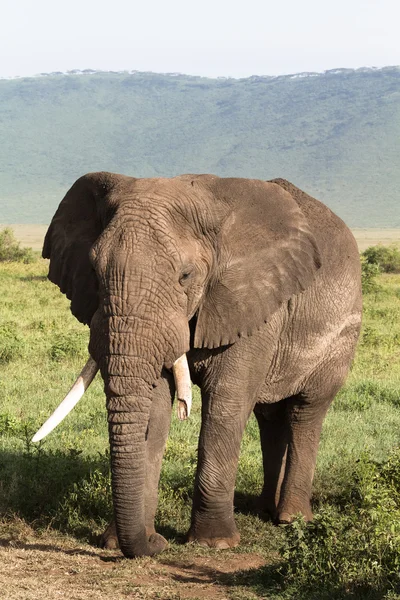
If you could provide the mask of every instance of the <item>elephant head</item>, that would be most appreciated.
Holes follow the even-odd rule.
[[[90,326],[89,351],[93,361],[91,377],[99,365],[104,382],[108,413],[114,510],[120,547],[126,556],[150,555],[158,551],[157,543],[146,536],[144,522],[144,481],[146,465],[146,436],[153,390],[164,369],[171,369],[191,347],[211,349],[230,344],[260,328],[284,302],[310,285],[320,264],[318,251],[306,218],[293,197],[277,183],[240,179],[224,179],[209,175],[187,175],[169,179],[139,179],[108,173],[91,173],[77,180],[60,204],[46,235],[43,256],[50,259],[49,279],[58,285],[71,301],[71,311],[81,322]],[[192,319],[194,334],[191,339],[189,323]]]

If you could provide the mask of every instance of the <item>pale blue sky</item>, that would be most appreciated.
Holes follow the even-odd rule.
[[[394,0],[277,0],[272,2],[257,0],[204,0],[194,3],[188,0],[140,1],[116,0],[1,0],[0,45],[0,76],[29,75],[46,72],[89,68],[107,70],[133,70],[163,72],[177,72],[202,75],[243,77],[255,74],[273,75],[347,67],[400,65],[400,2]]]

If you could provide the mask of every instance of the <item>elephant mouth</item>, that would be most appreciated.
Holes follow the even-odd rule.
[[[54,428],[58,426],[77,404],[84,394],[96,375],[99,369],[97,362],[90,356],[75,382],[66,396],[51,415],[32,438],[32,442],[38,442],[45,438]],[[177,411],[179,420],[184,420],[188,418],[190,414],[192,403],[192,394],[190,374],[186,353],[184,354],[174,362],[172,368],[175,382],[177,399]]]

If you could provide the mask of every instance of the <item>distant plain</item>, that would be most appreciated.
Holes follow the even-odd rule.
[[[396,244],[400,244],[400,228],[354,228],[352,230],[357,242],[360,252],[364,251],[369,246],[380,244],[385,245]],[[17,224],[5,225],[0,224],[0,228],[9,227],[13,229],[16,239],[20,242],[22,246],[32,247],[33,250],[41,250],[44,238],[48,225],[36,224]]]

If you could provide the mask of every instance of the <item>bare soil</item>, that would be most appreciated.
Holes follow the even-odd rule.
[[[0,598],[10,600],[48,600],[65,597],[71,600],[101,600],[110,597],[114,600],[131,599],[153,599],[174,600],[211,598],[218,600],[228,600],[231,596],[228,591],[236,584],[234,576],[257,569],[265,564],[265,560],[256,554],[229,551],[201,553],[201,549],[194,547],[193,557],[188,560],[188,552],[183,558],[177,550],[166,551],[158,559],[148,558],[133,560],[125,560],[119,551],[107,551],[83,544],[53,532],[39,535],[25,525],[16,521],[14,526],[0,529]],[[242,598],[256,598],[252,592]]]

